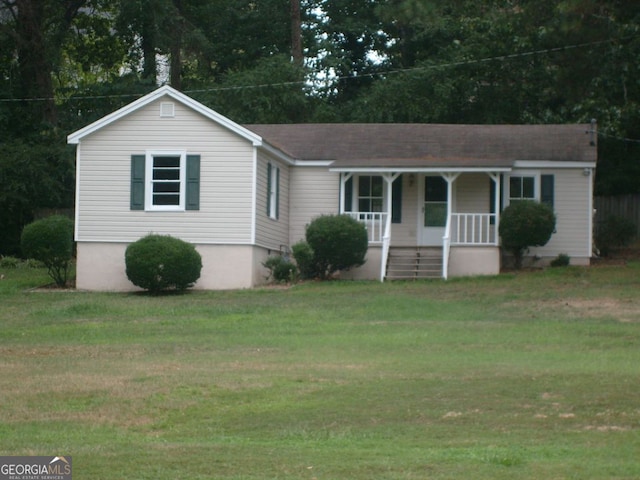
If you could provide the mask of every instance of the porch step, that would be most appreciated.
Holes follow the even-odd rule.
[[[386,280],[410,280],[436,278],[442,278],[442,248],[432,247],[391,247],[388,254]]]

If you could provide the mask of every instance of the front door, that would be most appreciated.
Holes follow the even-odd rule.
[[[427,246],[441,246],[442,244],[446,226],[448,207],[447,203],[448,193],[448,183],[444,178],[439,176],[425,176],[421,195],[422,201],[421,230],[421,244]]]

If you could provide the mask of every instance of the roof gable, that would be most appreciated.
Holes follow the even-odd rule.
[[[251,142],[256,146],[262,145],[262,140],[260,136],[212,110],[204,105],[187,96],[167,85],[165,85],[125,106],[111,113],[75,132],[68,135],[67,140],[69,144],[78,144],[85,137],[152,103],[153,102],[164,97],[168,97],[201,114],[212,121],[224,127]]]

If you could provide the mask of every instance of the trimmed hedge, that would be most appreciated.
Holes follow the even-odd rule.
[[[511,203],[503,212],[500,219],[499,232],[502,239],[502,246],[514,256],[516,268],[521,268],[524,253],[532,246],[543,246],[548,242],[555,229],[556,219],[553,209],[549,205],[529,200],[519,200]]]
[[[314,219],[306,228],[306,240],[313,252],[314,258],[314,266],[319,277],[325,279],[331,277],[334,272],[345,270],[364,264],[368,246],[368,234],[365,225],[348,215],[324,215]]]
[[[73,256],[73,236],[74,224],[72,220],[62,215],[54,215],[34,222],[24,227],[21,237],[21,246],[23,254],[28,258],[34,259],[42,262],[48,270],[49,276],[53,279],[57,286],[63,287],[67,284],[70,264]]]
[[[138,240],[127,247],[125,254],[126,274],[129,280],[135,285],[156,294],[164,291],[173,290],[181,292],[193,286],[200,276],[202,266],[201,257],[194,246],[180,239],[171,236],[151,234]]]

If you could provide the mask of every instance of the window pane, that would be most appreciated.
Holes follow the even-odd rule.
[[[371,194],[371,177],[369,176],[360,176],[359,179],[359,196],[370,196]]]
[[[360,198],[358,201],[358,211],[361,212],[370,212],[371,210],[371,203],[370,199],[366,198]]]
[[[510,177],[509,194],[510,198],[522,198],[522,177]]]
[[[534,177],[522,177],[522,197],[524,198],[531,199],[535,198],[534,185]]]
[[[373,176],[375,177],[371,177],[371,196],[374,197],[382,197],[383,195],[383,182],[382,177],[378,176]]]
[[[153,194],[153,205],[179,205],[179,195],[171,194],[168,195],[164,194]]]
[[[168,192],[175,193],[179,193],[180,189],[180,182],[157,182],[153,184],[153,193],[164,193]]]
[[[375,198],[371,200],[371,210],[369,211],[376,212],[382,212],[382,205],[383,203],[381,198]]]
[[[444,227],[446,224],[447,210],[447,206],[446,202],[442,203],[425,203],[425,212],[424,225],[427,227]]]
[[[180,175],[180,171],[177,169],[157,169],[157,168],[153,170],[153,180],[179,180]]]
[[[447,202],[447,183],[445,179],[441,177],[425,177],[425,201],[430,202],[436,201],[439,202]]]
[[[180,164],[180,157],[154,157],[153,164],[154,168],[159,167],[161,168],[166,167],[170,167],[179,168]]]

